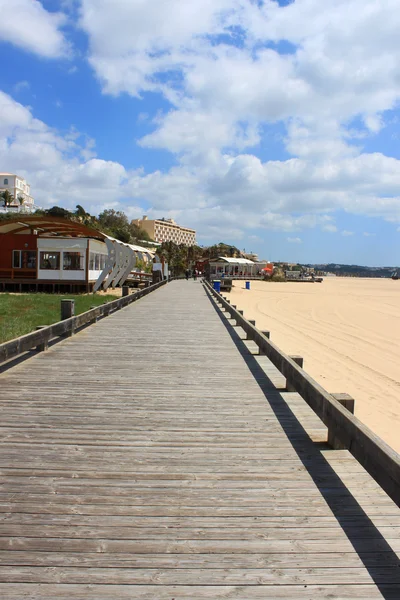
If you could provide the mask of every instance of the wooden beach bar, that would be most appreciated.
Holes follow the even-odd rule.
[[[123,243],[93,228],[65,218],[35,215],[20,215],[14,218],[0,221],[0,291],[7,291],[90,292],[101,286],[96,284],[101,280],[102,288],[108,274],[115,270],[112,278],[107,284],[122,284],[134,269],[136,257],[145,262],[152,262],[155,253],[143,247]]]

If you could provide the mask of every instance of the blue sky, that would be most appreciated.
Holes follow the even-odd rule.
[[[254,251],[266,259],[311,262],[340,262],[384,265],[400,265],[400,53],[398,0],[340,0],[253,1],[249,0],[154,0],[150,3],[139,0],[0,0],[0,54],[2,70],[0,85],[0,171],[18,172],[27,177],[37,204],[47,207],[56,204],[73,209],[78,203],[94,214],[106,208],[122,209],[130,216],[173,217],[181,224],[196,228],[201,245],[223,241]]]

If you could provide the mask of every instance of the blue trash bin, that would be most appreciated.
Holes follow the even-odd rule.
[[[246,281],[245,288],[248,290],[250,290],[250,281]]]
[[[220,293],[221,289],[221,281],[219,280],[213,280],[213,289],[219,293]]]

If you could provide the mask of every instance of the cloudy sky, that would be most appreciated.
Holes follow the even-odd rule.
[[[196,228],[202,245],[224,240],[270,260],[329,261],[384,265],[400,264],[400,14],[398,0],[128,0],[0,0],[0,170],[26,175],[37,203],[44,207],[56,204],[73,209],[78,202],[94,215],[106,207],[124,210],[129,216],[173,217],[181,224]]]

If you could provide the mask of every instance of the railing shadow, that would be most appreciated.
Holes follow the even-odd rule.
[[[315,453],[315,459],[310,459],[309,453],[304,453],[304,446],[310,446],[310,438],[306,431],[265,372],[260,366],[255,358],[249,351],[233,326],[227,322],[213,298],[207,293],[210,302],[263,393],[293,448],[344,532],[384,599],[389,600],[400,600],[400,559],[348,488],[343,482],[321,452],[321,443],[312,443]],[[393,503],[388,496],[388,503]]]

